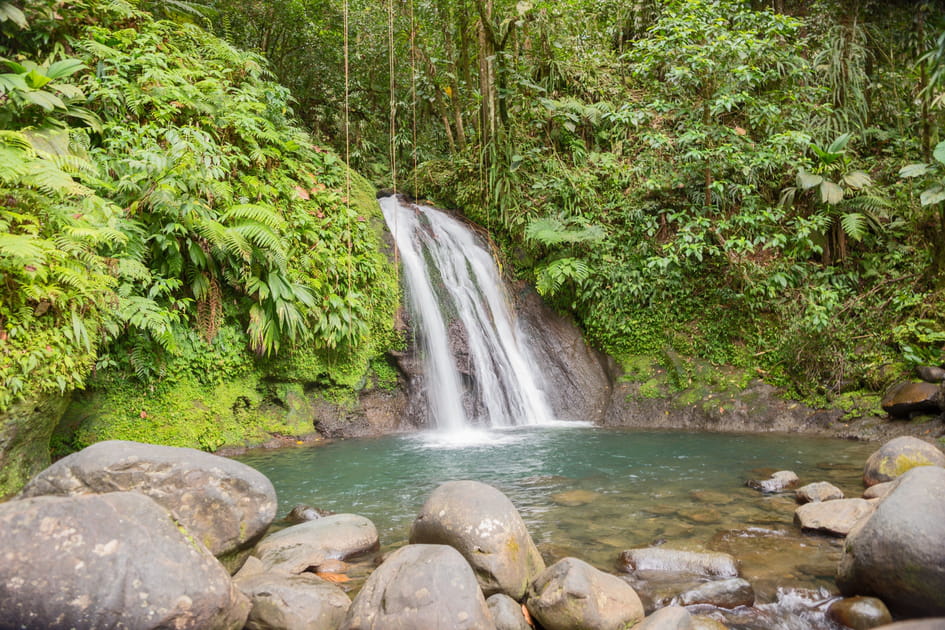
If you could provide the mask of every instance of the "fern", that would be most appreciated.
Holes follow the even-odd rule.
[[[529,221],[525,233],[526,239],[548,246],[563,244],[569,244],[573,245],[599,242],[605,238],[604,229],[597,225],[590,225],[580,228],[569,227],[565,221],[556,217],[545,217]]]

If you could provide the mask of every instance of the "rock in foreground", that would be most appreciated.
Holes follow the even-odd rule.
[[[397,550],[372,573],[355,599],[341,628],[347,630],[494,630],[495,626],[473,572],[466,560],[454,548],[443,545],[419,545],[411,544]]]
[[[261,573],[236,580],[237,587],[252,601],[252,608],[244,630],[333,630],[339,627],[344,619],[351,602],[347,595],[338,587],[308,573],[293,575],[270,573]]]
[[[872,516],[859,523],[847,537],[837,575],[837,584],[844,595],[871,595],[882,599],[892,610],[903,614],[928,616],[945,614],[945,469],[934,466],[921,466],[907,471],[901,478],[897,486],[878,506]]]
[[[277,504],[275,491],[269,479],[246,464],[193,449],[163,446],[124,441],[108,441],[95,444],[60,460],[33,478],[21,492],[24,497],[51,495],[65,496],[133,491],[150,497],[166,509],[216,556],[227,555],[250,547],[264,533],[275,517]]]
[[[620,578],[600,571],[583,561],[573,558],[564,558],[541,573],[530,586],[526,605],[533,618],[546,630],[570,630],[578,627],[584,630],[622,630],[642,621],[645,609],[635,591]]]
[[[169,513],[151,499],[138,493],[116,492],[111,494],[69,497],[37,497],[0,504],[0,547],[3,559],[0,563],[0,623],[3,627],[55,629],[84,628],[112,628],[196,630],[234,630],[242,628],[249,611],[249,602],[235,587],[226,570],[210,552],[178,527]]]
[[[261,559],[267,570],[295,574],[299,574],[322,564],[329,559],[342,560],[377,549],[379,542],[377,529],[369,519],[353,514],[336,514],[286,528],[264,538],[256,547],[254,554]]]
[[[910,469],[919,466],[934,466],[945,467],[945,453],[933,445],[918,438],[907,436],[903,436],[890,440],[884,444],[869,457],[864,468],[863,481],[866,486],[872,486],[880,483],[892,481]]]
[[[483,591],[487,597],[500,592],[520,601],[524,595],[530,581],[544,569],[544,563],[521,517],[512,502],[496,488],[476,481],[453,481],[442,484],[432,492],[412,525],[409,539],[411,543],[448,545],[458,550],[474,569]]]

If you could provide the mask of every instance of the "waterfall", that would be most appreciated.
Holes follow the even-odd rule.
[[[508,303],[504,285],[491,252],[468,227],[443,212],[428,206],[410,204],[395,195],[380,199],[381,208],[399,249],[410,316],[422,356],[427,400],[431,417],[437,428],[456,432],[473,426],[502,427],[538,424],[552,420],[553,415],[539,386],[541,378]]]

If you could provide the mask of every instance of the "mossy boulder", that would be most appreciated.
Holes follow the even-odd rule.
[[[945,467],[945,454],[935,446],[918,438],[907,436],[902,436],[891,440],[887,442],[870,456],[864,468],[863,479],[865,486],[870,486],[894,480],[910,469],[920,466],[934,466]]]
[[[0,414],[0,499],[15,494],[33,476],[48,466],[50,462],[50,439],[53,432],[69,403],[69,396],[55,394],[47,394],[16,402]]]

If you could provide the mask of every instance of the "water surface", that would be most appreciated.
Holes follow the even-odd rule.
[[[252,453],[237,458],[267,474],[276,487],[282,516],[299,502],[338,512],[358,513],[374,521],[379,531],[382,547],[389,549],[406,543],[412,521],[428,494],[442,481],[473,479],[494,485],[508,495],[524,518],[532,535],[548,562],[567,556],[577,556],[605,570],[611,570],[621,549],[654,545],[699,551],[716,550],[731,553],[740,561],[744,577],[754,584],[760,601],[774,601],[778,586],[833,589],[833,573],[840,554],[840,539],[801,533],[793,524],[793,495],[765,496],[743,485],[748,478],[764,478],[774,470],[793,469],[804,483],[829,480],[851,497],[860,496],[862,466],[875,445],[789,435],[747,435],[644,432],[588,427],[525,427],[480,433],[457,440],[444,439],[443,434],[429,433],[340,441],[314,447]]]

